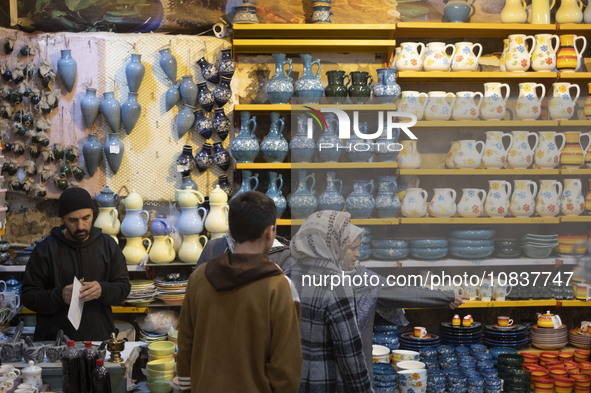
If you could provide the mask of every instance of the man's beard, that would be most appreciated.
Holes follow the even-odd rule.
[[[73,233],[69,231],[68,231],[71,237],[78,242],[81,242],[85,240],[89,235],[89,231],[85,230],[77,230],[77,231]]]

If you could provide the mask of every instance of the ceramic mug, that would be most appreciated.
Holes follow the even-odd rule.
[[[414,336],[417,337],[423,338],[424,337],[427,335],[427,331],[425,327],[414,327]]]
[[[464,287],[464,295],[469,297],[471,301],[479,299],[480,295],[480,287],[472,286],[468,285]]]
[[[591,285],[581,283],[577,283],[576,285],[575,283],[575,295],[576,299],[588,301],[589,300],[591,300]]]
[[[14,365],[10,364],[5,364],[1,366],[0,367],[0,377],[14,376],[14,378],[18,377],[22,374],[21,373],[20,369],[14,367]]]
[[[507,316],[498,316],[497,319],[497,324],[501,327],[513,326],[514,321]]]
[[[491,301],[493,292],[493,288],[489,279],[484,279],[480,287],[480,297],[482,301]]]
[[[494,290],[495,300],[500,301],[505,301],[508,294],[510,294],[512,287],[505,285],[501,285],[497,283],[495,286]]]
[[[0,392],[2,392],[2,393],[10,391],[14,386],[14,379],[16,378],[1,377],[0,380]]]

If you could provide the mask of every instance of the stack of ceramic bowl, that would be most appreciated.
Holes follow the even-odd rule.
[[[176,347],[175,343],[168,341],[163,341],[159,342],[155,342],[148,345],[148,360],[170,359],[174,359],[174,354]]]
[[[557,250],[559,255],[565,256],[582,255],[586,252],[587,248],[588,235],[583,233],[563,233],[557,236],[558,245]]]
[[[184,299],[187,283],[188,285],[188,280],[170,281],[166,281],[162,279],[156,279],[154,282],[157,288],[157,293],[156,298],[163,301],[166,305],[182,305]]]
[[[388,239],[383,239],[379,240],[371,240],[372,250],[371,255],[375,258],[385,260],[398,260],[406,258],[409,254],[408,241],[404,240]]]
[[[373,363],[374,386],[376,392],[380,392],[384,391],[392,392],[396,389],[397,385],[397,373],[392,364],[388,363]]]
[[[149,304],[154,301],[156,293],[156,288],[152,280],[130,280],[131,288],[130,292],[125,302],[137,307],[144,306]]]
[[[576,349],[573,356],[573,360],[578,363],[587,362],[588,359],[591,351],[588,350],[590,349]]]
[[[539,327],[535,325],[531,328],[530,335],[530,340],[532,345],[540,349],[549,350],[556,350],[562,348],[568,344],[568,330],[565,324],[558,328],[553,328]]]
[[[444,372],[438,369],[427,369],[427,393],[444,393],[446,390],[446,376]]]
[[[504,380],[510,375],[517,371],[521,370],[524,361],[524,357],[519,354],[505,353],[503,354],[499,354],[497,358],[497,366],[498,374],[499,378]],[[507,391],[506,389],[503,390]]]
[[[167,336],[164,332],[164,334],[149,332],[140,329],[139,340],[148,343],[152,343],[156,342],[165,341],[167,340]]]
[[[372,354],[373,362],[384,363],[390,363],[391,352],[389,348],[381,345],[374,345],[376,344],[372,345]]]
[[[369,258],[371,254],[371,242],[372,238],[371,229],[369,228],[363,228],[363,233],[360,246],[358,250],[358,251],[360,255],[359,260],[365,260]]]
[[[426,260],[433,260],[440,259],[446,257],[448,250],[448,241],[445,239],[416,239],[410,241],[410,253],[414,258]]]
[[[466,259],[479,259],[489,257],[494,251],[494,240],[495,230],[479,229],[477,230],[454,230],[449,237],[450,253],[454,257]]]
[[[414,351],[419,351],[426,348],[435,348],[441,344],[441,339],[438,335],[431,333],[427,334],[425,337],[416,337],[413,332],[407,332],[401,334],[399,338],[400,344],[400,348],[402,349]]]
[[[521,254],[521,250],[518,239],[498,239],[494,241],[495,251],[495,256],[499,258],[518,258]]]
[[[425,366],[423,362],[408,361],[406,362],[401,362],[397,364],[397,368],[401,363],[408,363],[405,367],[415,367],[413,368],[399,368],[398,375],[399,384],[398,389],[399,393],[407,393],[426,392],[427,388],[427,370],[424,368]],[[422,364],[422,369],[417,367]]]
[[[439,333],[444,344],[457,346],[461,345],[470,346],[468,345],[478,344],[482,342],[483,325],[479,322],[475,322],[470,326],[454,326],[450,321],[445,321],[441,323]]]
[[[373,331],[373,344],[385,346],[392,350],[398,349],[400,345],[398,337],[398,327],[395,325],[375,325]]]
[[[173,358],[167,358],[163,359],[160,359],[148,361],[146,368],[147,384],[149,390],[154,393],[167,393],[172,391],[172,385],[171,383],[174,377],[175,362]],[[171,355],[174,348],[174,344],[171,350]]]
[[[558,244],[558,235],[547,235],[527,234],[521,238],[520,245],[525,255],[531,258],[547,258]]]
[[[484,336],[485,344],[496,347],[503,347],[516,348],[527,344],[529,340],[528,335],[528,330],[527,326],[516,324],[509,326],[503,326],[503,327],[496,325],[487,325],[484,330]]]
[[[591,349],[591,332],[587,332],[585,333],[581,332],[581,328],[577,326],[577,328],[569,330],[568,336],[570,344],[578,348],[587,349]]]

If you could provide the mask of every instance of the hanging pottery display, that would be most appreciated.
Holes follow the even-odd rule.
[[[180,84],[174,84],[166,91],[165,96],[165,105],[167,113],[170,109],[171,109],[180,101],[181,97],[179,90]]]
[[[206,139],[211,138],[213,131],[213,125],[211,119],[208,118],[202,110],[196,110],[195,113],[195,129],[198,133],[200,135]]]
[[[100,101],[98,97],[96,97],[96,89],[92,88],[87,88],[85,97],[80,101],[81,110],[86,129],[87,128],[91,128],[95,120],[98,115],[100,107]]]
[[[222,58],[218,65],[218,69],[221,76],[227,78],[232,78],[235,71],[236,66],[236,62],[232,59],[231,49],[222,49],[221,54]]]
[[[214,145],[214,149],[213,160],[216,165],[226,172],[229,168],[231,160],[230,154],[224,149],[221,142],[215,142]]]
[[[184,145],[182,153],[179,156],[176,161],[177,172],[181,174],[182,176],[186,176],[190,175],[190,172],[194,164],[194,158],[192,152],[192,145]]]
[[[129,88],[130,92],[137,93],[139,89],[143,79],[145,72],[145,66],[141,62],[141,55],[137,54],[131,54],[131,61],[127,65],[125,71],[127,83]]]
[[[197,84],[198,94],[197,98],[200,105],[203,110],[207,112],[211,112],[213,110],[215,98],[213,93],[208,88],[205,82],[200,82],[202,83]]]
[[[165,74],[168,78],[170,80],[175,83],[177,79],[177,61],[175,57],[171,53],[170,48],[166,48],[159,51],[160,57],[159,64]]]
[[[215,101],[218,107],[223,107],[231,98],[232,93],[231,89],[230,84],[231,79],[222,77],[219,85],[215,87],[213,92]]]
[[[94,175],[102,157],[102,146],[98,139],[98,134],[92,133],[88,135],[88,140],[84,144],[82,148],[85,165],[88,173],[91,177]]]
[[[61,50],[61,57],[58,63],[58,69],[57,74],[61,79],[68,92],[71,92],[74,86],[76,78],[77,72],[77,64],[75,60],[71,55],[71,50],[67,49],[65,50]]]
[[[124,152],[124,146],[122,142],[118,139],[118,135],[115,133],[109,133],[108,139],[105,143],[104,150],[107,161],[112,172],[115,174],[117,173],[120,167],[122,160]]]
[[[214,111],[214,117],[212,123],[213,127],[220,138],[223,142],[229,134],[231,127],[231,123],[229,119],[225,114],[223,108],[216,108]]]
[[[182,77],[182,81],[179,88],[180,95],[186,105],[187,104],[192,106],[196,105],[198,92],[197,85],[193,82],[193,78],[190,74]]]
[[[211,151],[213,146],[209,143],[204,143],[200,152],[196,155],[195,160],[195,165],[201,173],[203,172],[212,166],[214,162],[214,159]]]
[[[128,100],[121,105],[121,117],[125,131],[129,135],[132,131],[137,123],[141,114],[141,107],[137,99],[139,94],[132,92],[128,93]]]
[[[121,108],[120,104],[114,95],[114,92],[105,92],[103,96],[103,100],[100,105],[100,110],[112,132],[116,132],[120,130],[121,116]]]
[[[201,57],[197,62],[197,63],[201,69],[201,73],[204,79],[214,84],[218,84],[220,80],[220,76],[218,71],[216,67],[205,59],[205,57]]]
[[[195,108],[187,104],[185,104],[183,109],[178,113],[176,122],[177,126],[177,132],[178,138],[181,138],[192,128],[195,121],[195,116],[194,112]]]

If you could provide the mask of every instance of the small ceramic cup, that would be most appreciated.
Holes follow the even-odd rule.
[[[514,322],[514,321],[507,316],[498,316],[497,318],[497,322],[499,326],[503,327],[512,326]]]
[[[424,337],[427,335],[427,331],[425,327],[414,327],[414,336],[417,337],[423,338]]]

